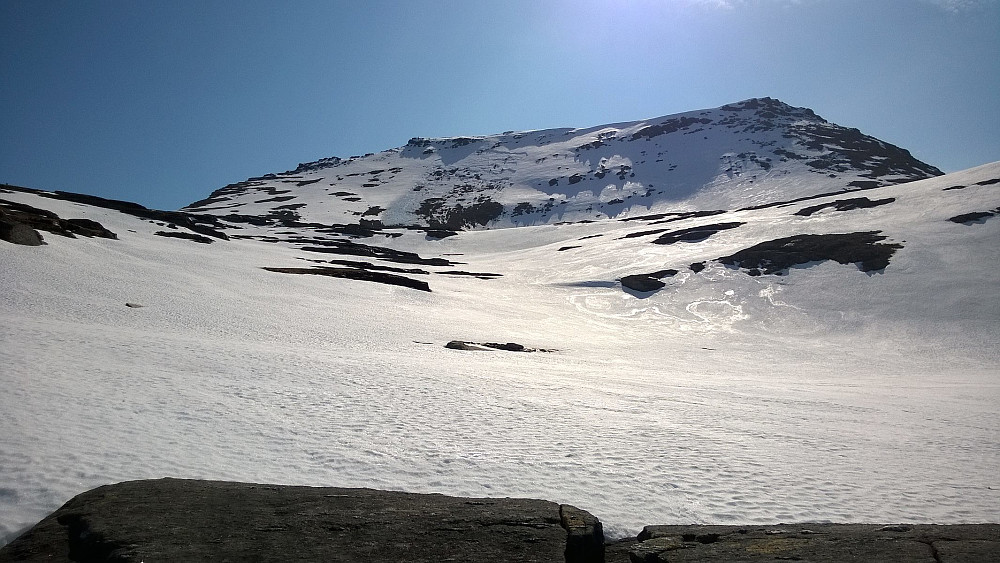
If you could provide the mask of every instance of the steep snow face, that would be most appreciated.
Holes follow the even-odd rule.
[[[439,139],[413,138],[403,147],[346,159],[330,158],[301,165],[292,171],[255,178],[217,190],[209,198],[189,205],[187,211],[218,215],[235,225],[264,221],[274,225],[294,223],[416,225],[456,230],[530,225],[617,217],[668,210],[727,209],[831,192],[894,184],[940,175],[940,171],[913,158],[907,151],[823,119],[807,108],[795,108],[769,97],[648,120],[581,129],[561,129]]]
[[[64,218],[96,220],[118,238],[63,237],[44,230],[45,246],[0,245],[0,534],[10,536],[84,489],[119,480],[171,476],[319,485],[361,486],[463,495],[540,497],[581,506],[601,517],[612,535],[633,534],[648,523],[903,522],[979,522],[1000,520],[1000,424],[995,409],[1000,402],[1000,279],[992,273],[1000,259],[1000,162],[959,173],[913,182],[796,199],[797,194],[828,190],[835,179],[804,169],[778,202],[763,203],[729,179],[735,206],[716,208],[723,195],[702,187],[666,211],[593,221],[433,234],[410,228],[361,229],[264,221],[232,223],[106,204],[102,207],[9,189],[0,194],[0,210],[40,208]],[[252,212],[244,198],[275,198],[319,188],[303,181],[370,167],[360,159],[266,181],[270,187],[289,185],[289,194],[265,194],[245,185],[214,205]],[[415,160],[475,155],[468,146],[438,141],[371,158]],[[444,348],[449,341],[516,343],[545,352],[467,351]],[[599,131],[547,133],[553,139],[602,135]],[[392,275],[425,282],[430,291],[397,284]],[[653,124],[614,127],[629,139]],[[509,135],[510,152],[538,141]],[[795,123],[826,125],[803,112]],[[741,115],[753,108],[704,115]],[[714,197],[712,207],[691,203]]]

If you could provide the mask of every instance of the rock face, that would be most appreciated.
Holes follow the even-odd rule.
[[[0,199],[0,239],[16,244],[35,246],[45,244],[42,237],[36,229],[75,239],[75,235],[116,239],[117,235],[103,227],[99,222],[82,218],[63,219],[53,212],[37,208],[24,204]]]
[[[217,217],[178,212],[154,210],[135,203],[109,199],[83,194],[60,191],[51,192],[4,184],[4,189],[33,194],[52,199],[67,201],[114,210],[140,218],[171,223],[197,233],[228,241],[228,235],[216,229],[220,225]],[[71,219],[68,221],[77,223],[66,230],[85,236],[95,236],[109,238],[118,238],[115,234],[105,229],[98,223],[84,219]],[[33,211],[41,211],[43,216],[56,217],[52,212],[41,210]]]
[[[102,486],[77,496],[0,550],[0,562],[275,561],[373,562],[400,561],[423,563],[450,561],[496,563],[512,562],[609,563],[805,561],[839,563],[844,561],[954,563],[994,562],[1000,560],[1000,525],[779,524],[770,526],[694,525],[647,525],[638,536],[605,543],[601,521],[584,510],[543,500],[500,498],[467,498],[361,489],[289,486],[160,478]]]
[[[4,240],[11,243],[28,246],[39,246],[45,244],[42,235],[32,228],[22,223],[5,221],[0,218],[0,239]]]
[[[604,561],[603,533],[599,521],[588,513],[569,506],[541,500],[501,498],[466,498],[358,489],[281,486],[191,480],[163,479],[112,484],[81,494],[0,551],[0,562],[63,561],[279,561],[536,562],[596,563]]]
[[[839,563],[845,561],[943,563],[1000,561],[1000,527],[995,524],[951,525],[802,524],[794,525],[758,526],[648,526],[636,537],[607,545],[607,562],[612,563],[712,562],[801,561]]]

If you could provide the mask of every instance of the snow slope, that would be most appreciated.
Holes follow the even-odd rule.
[[[633,534],[650,523],[899,522],[979,522],[1000,520],[1000,419],[1000,302],[997,276],[1000,216],[955,223],[952,216],[1000,209],[1000,162],[962,172],[843,195],[814,172],[820,187],[798,183],[761,201],[699,190],[650,211],[721,209],[721,214],[642,217],[634,208],[614,219],[556,224],[539,214],[535,225],[511,229],[472,229],[440,240],[412,228],[387,228],[362,238],[279,222],[230,224],[230,239],[207,244],[153,235],[171,228],[164,222],[15,190],[0,191],[0,199],[100,222],[119,239],[45,237],[45,247],[0,244],[0,385],[0,535],[11,537],[84,489],[119,480],[167,476],[301,484],[369,487],[480,496],[529,496],[573,504],[599,515],[611,535]],[[818,260],[762,276],[717,260],[762,242],[795,235],[873,232],[898,245],[885,268],[864,272],[857,265]],[[329,259],[426,272],[395,273],[427,282],[431,291],[316,275],[297,275],[261,269],[329,267]],[[402,264],[391,255],[344,254],[344,240],[457,263]],[[443,347],[455,339],[476,342],[514,342],[546,352],[462,351]],[[622,289],[621,277],[676,268],[653,293]],[[655,244],[665,232],[740,222],[701,239]],[[834,202],[861,196],[884,203],[839,211]],[[328,221],[311,201],[300,221]],[[789,205],[749,206],[836,191]],[[248,215],[247,194],[231,196]],[[490,279],[446,272],[500,273]],[[392,201],[358,202],[405,210]]]

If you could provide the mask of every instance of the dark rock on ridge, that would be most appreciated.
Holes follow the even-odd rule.
[[[165,237],[191,240],[195,242],[206,244],[211,244],[214,240],[210,238],[192,233],[173,231],[158,231],[153,234],[155,235]]]
[[[42,235],[30,227],[22,223],[10,222],[0,218],[0,239],[15,244],[29,246],[40,246],[46,244],[43,240]]]
[[[458,276],[473,277],[485,280],[494,279],[504,276],[501,274],[482,272],[471,272],[455,270],[443,271],[435,272],[436,274],[441,275]]]
[[[341,260],[330,260],[328,263],[340,266],[345,266],[351,268],[391,272],[405,274],[414,274],[429,275],[429,271],[416,268],[397,268],[389,266],[383,266],[361,261]]]
[[[694,227],[667,232],[658,237],[653,243],[666,245],[675,243],[680,241],[693,242],[698,242],[704,240],[721,231],[737,228],[745,224],[744,222],[728,222]]]
[[[159,479],[106,485],[77,496],[0,551],[0,562],[65,562],[216,561],[443,562],[541,562],[596,563],[604,561],[603,533],[599,521],[588,513],[569,506],[541,500],[501,498],[466,498],[361,489],[283,486],[173,479]]]
[[[1000,178],[995,178],[977,182],[972,185],[982,186],[991,185],[1000,183]],[[964,189],[970,187],[965,185],[955,185],[949,187],[943,188],[943,191],[958,190]]]
[[[629,275],[621,278],[621,283],[623,287],[640,292],[651,292],[656,291],[665,287],[665,283],[654,277],[646,275]]]
[[[827,208],[832,208],[838,211],[844,211],[867,208],[871,208],[895,202],[895,198],[888,198],[876,200],[871,200],[866,197],[859,197],[845,199],[803,208],[796,212],[795,215],[802,216],[809,216],[817,212]]]
[[[869,272],[883,269],[888,265],[890,257],[903,246],[895,243],[879,243],[888,237],[879,235],[879,231],[836,234],[805,234],[781,238],[760,243],[731,255],[717,259],[720,263],[750,270],[751,275],[779,273],[792,266],[827,260],[833,260],[842,264],[857,264],[862,271]]]
[[[442,239],[457,235],[457,232],[451,230],[441,229],[428,229],[425,231],[428,238],[441,240]]]
[[[642,138],[651,139],[658,136],[671,133],[691,127],[692,125],[703,124],[708,124],[712,122],[709,118],[694,118],[684,117],[668,119],[658,124],[644,127],[635,132],[632,136],[632,140],[636,140]]]
[[[548,352],[552,350],[528,348],[520,344],[511,342],[505,343],[498,343],[488,342],[482,343],[454,340],[445,344],[445,348],[457,350],[470,351],[480,351],[499,350],[517,352]]]
[[[969,225],[986,220],[995,216],[1000,215],[1000,207],[995,210],[980,212],[973,212],[962,214],[949,218],[949,221],[956,223]]]
[[[202,215],[177,211],[163,211],[150,209],[138,204],[125,201],[102,198],[97,196],[61,191],[50,192],[15,186],[6,185],[7,188],[48,198],[74,202],[117,211],[145,219],[156,220],[176,224],[194,232],[223,240],[230,239],[225,233],[216,229],[221,226],[217,217],[210,215]]]
[[[71,238],[79,236],[117,239],[117,235],[93,220],[81,218],[65,219],[61,218],[54,212],[15,202],[0,199],[0,239],[17,244],[26,244],[34,246],[45,244],[36,229]]]
[[[844,194],[850,192],[869,191],[885,187],[892,184],[882,185],[878,182],[874,182],[874,185],[865,185],[852,190],[847,189],[834,192],[828,192],[807,196],[800,197],[789,200],[771,202],[757,205],[749,206],[739,209],[738,211],[758,210],[768,208],[789,206],[796,203]],[[850,182],[848,186],[858,186],[859,182]]]
[[[827,152],[806,163],[812,167],[823,171],[844,172],[852,170],[863,171],[862,176],[874,179],[897,175],[898,179],[884,180],[894,184],[943,175],[942,171],[913,158],[909,151],[861,133],[858,129],[841,127],[822,120],[797,122],[789,126],[788,134],[802,145],[814,151],[823,152],[830,146],[838,147],[836,151]]]
[[[424,258],[413,252],[401,251],[389,248],[362,244],[345,240],[326,241],[316,240],[310,240],[309,242],[320,246],[306,246],[301,249],[304,251],[322,253],[361,256],[370,257],[392,262],[432,266],[453,266],[458,264],[442,258]],[[290,242],[296,242],[293,238]]]
[[[646,274],[640,274],[625,276],[620,279],[623,288],[627,288],[639,292],[649,292],[656,291],[665,287],[665,283],[659,280],[665,277],[672,277],[679,272],[674,269],[668,269]]]
[[[413,212],[417,215],[423,217],[429,227],[434,230],[459,231],[469,227],[484,226],[500,217],[504,211],[504,206],[487,198],[465,205],[459,203],[452,205],[443,198],[430,198],[423,201],[419,207]]]
[[[295,274],[318,275],[339,278],[373,282],[410,288],[428,292],[431,291],[427,282],[384,272],[353,268],[318,267],[312,268],[270,267],[263,267],[264,270],[281,273]]]

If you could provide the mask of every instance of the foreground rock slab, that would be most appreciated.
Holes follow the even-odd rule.
[[[638,537],[607,544],[607,563],[715,562],[805,561],[819,563],[861,562],[870,563],[908,562],[919,563],[984,563],[1000,561],[1000,524],[947,525],[803,524],[766,526],[647,526]]]
[[[360,489],[282,486],[194,480],[162,479],[128,482],[100,487],[77,496],[0,551],[0,562],[27,561],[147,561],[317,561],[336,562],[375,561],[438,562],[603,562],[603,535],[600,522],[590,514],[570,506],[541,500],[498,498],[466,498]]]

